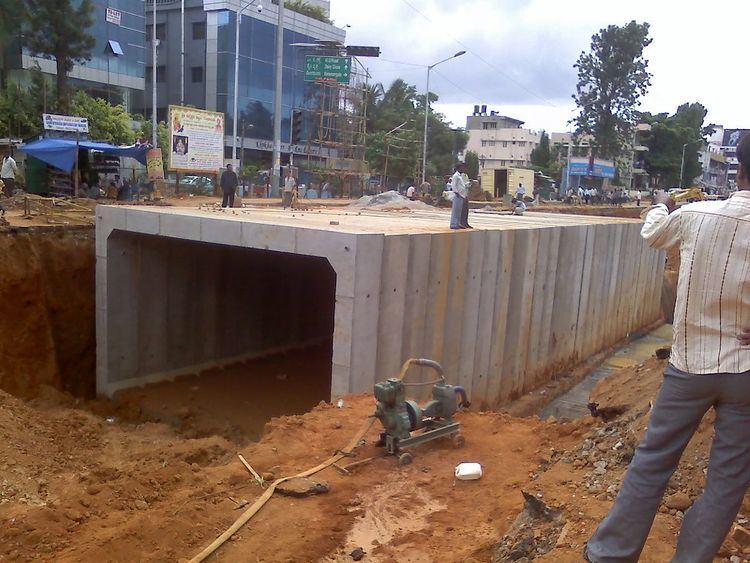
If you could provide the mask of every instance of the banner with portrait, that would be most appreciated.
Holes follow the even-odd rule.
[[[224,114],[180,106],[169,106],[169,170],[177,172],[204,173],[217,173],[223,167],[224,147]]]

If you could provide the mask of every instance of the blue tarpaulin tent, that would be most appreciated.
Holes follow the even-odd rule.
[[[54,167],[69,173],[75,165],[76,149],[76,140],[46,138],[24,144],[18,149]],[[99,151],[106,154],[133,158],[145,165],[148,146],[139,145],[120,147],[105,143],[89,141],[79,141],[78,146],[82,149]]]

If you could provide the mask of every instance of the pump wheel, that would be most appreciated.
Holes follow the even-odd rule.
[[[457,433],[452,436],[452,441],[453,445],[457,448],[461,448],[465,446],[465,439],[463,435]]]
[[[399,466],[405,466],[411,464],[413,460],[413,455],[407,452],[402,452],[398,457],[398,462]]]

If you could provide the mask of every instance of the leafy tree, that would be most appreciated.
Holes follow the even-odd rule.
[[[465,154],[465,162],[467,169],[467,173],[470,179],[477,179],[479,175],[479,158],[477,153],[473,151],[467,151]]]
[[[169,129],[167,125],[163,120],[157,123],[157,144],[164,152],[164,164],[167,164],[166,152],[171,146]],[[143,120],[139,131],[138,132],[138,137],[148,139],[150,143],[152,137],[152,131],[153,129],[151,120]],[[142,116],[136,116],[139,121]]]
[[[688,185],[702,173],[702,167],[698,153],[707,136],[713,132],[713,125],[704,125],[707,109],[700,103],[686,103],[679,106],[673,115],[662,113],[654,115],[647,113],[639,114],[642,120],[652,126],[646,142],[649,150],[645,155],[645,165],[653,186],[668,188],[679,184],[683,147],[686,143],[683,181],[683,185]]]
[[[33,54],[56,60],[58,107],[66,113],[70,107],[71,98],[68,85],[68,75],[76,62],[82,63],[91,59],[91,51],[95,45],[95,39],[87,30],[94,24],[92,0],[83,0],[74,4],[73,0],[25,0],[29,16],[28,26],[25,31],[25,41]]]
[[[605,158],[619,158],[632,139],[632,130],[636,115],[636,107],[650,85],[651,75],[648,70],[648,62],[644,57],[644,49],[653,41],[649,36],[649,24],[632,21],[623,27],[611,25],[592,36],[590,53],[582,52],[574,67],[578,69],[578,81],[576,93],[573,97],[579,109],[579,115],[573,120],[577,135],[592,135],[594,140],[592,146],[595,155]]]
[[[310,4],[304,0],[285,0],[285,9],[287,9],[302,14],[325,23],[330,23],[330,21],[326,14],[326,12],[322,7]],[[278,0],[272,0],[272,4],[278,4]]]
[[[27,138],[41,132],[42,127],[41,114],[36,111],[34,101],[26,89],[10,81],[0,93],[0,135],[19,138]]]
[[[372,96],[368,95],[368,129],[366,157],[373,172],[385,173],[386,154],[388,162],[387,173],[389,177],[399,179],[411,178],[419,175],[421,163],[421,147],[424,124],[424,96],[419,96],[415,86],[407,83],[401,79],[397,79],[381,95],[379,87],[374,89]],[[447,174],[451,171],[453,164],[453,155],[465,148],[468,138],[465,133],[452,131],[442,114],[431,112],[428,125],[429,139],[427,169],[427,178]],[[430,93],[430,104],[438,100],[437,96]]]
[[[23,0],[2,0],[0,3],[0,87],[5,87],[8,81],[7,79],[9,71],[9,62],[7,58],[8,50],[13,41],[20,40],[22,27],[28,16],[25,4]]]
[[[550,139],[546,131],[542,131],[540,141],[537,147],[532,150],[530,157],[530,159],[532,166],[537,168],[541,171],[546,173],[549,170],[551,162],[551,156]]]
[[[110,104],[105,100],[88,96],[83,91],[78,91],[74,96],[71,108],[75,115],[88,118],[90,131],[89,136],[94,140],[107,142],[117,145],[129,145],[134,142],[135,136],[132,125],[133,121],[131,116],[126,111],[124,106]]]

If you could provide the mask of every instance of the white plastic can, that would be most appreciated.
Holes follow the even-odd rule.
[[[459,480],[476,480],[482,478],[483,470],[481,464],[474,462],[465,462],[457,465],[455,469],[455,477]]]

